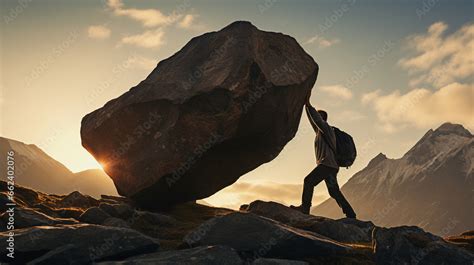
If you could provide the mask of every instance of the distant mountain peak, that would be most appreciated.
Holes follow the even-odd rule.
[[[368,167],[373,167],[380,163],[381,162],[387,159],[386,155],[382,153],[380,153],[372,159],[368,164]]]
[[[235,21],[225,27],[224,29],[230,29],[240,27],[245,27],[251,29],[256,29],[256,28],[251,22],[247,21]]]
[[[457,134],[461,136],[471,137],[472,135],[470,132],[461,125],[459,124],[455,124],[447,122],[443,124],[434,131],[434,133],[449,134]]]
[[[464,145],[473,135],[466,129],[462,125],[446,122],[436,129],[434,130],[430,129],[405,155],[409,160],[418,164],[421,163],[426,162],[426,158],[431,156],[427,155],[433,153],[439,154],[440,153],[445,153]]]

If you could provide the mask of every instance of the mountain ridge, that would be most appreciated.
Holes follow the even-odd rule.
[[[17,184],[28,187],[48,193],[62,194],[66,194],[76,190],[98,198],[102,194],[116,195],[117,193],[113,184],[109,177],[100,169],[90,169],[74,173],[60,162],[49,155],[43,150],[35,144],[28,144],[17,140],[4,137],[0,137],[0,152],[5,153],[11,150],[15,151],[15,180]],[[2,168],[6,168],[6,161],[1,161]]]

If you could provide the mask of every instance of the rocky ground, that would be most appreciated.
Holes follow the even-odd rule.
[[[16,187],[15,196],[17,205],[15,211],[15,262],[6,257],[8,233],[6,229],[8,218],[6,192],[0,193],[1,219],[0,262],[16,264],[189,264],[380,264],[471,264],[474,259],[474,231],[444,239],[426,232],[417,227],[406,227],[384,228],[374,226],[371,222],[347,219],[336,220],[310,215],[302,214],[277,203],[257,201],[242,206],[240,211],[210,207],[193,203],[181,204],[167,211],[153,212],[137,209],[126,198],[103,195],[100,200],[76,192],[66,195],[47,194],[22,187]],[[1,182],[1,190],[6,191],[6,182]]]

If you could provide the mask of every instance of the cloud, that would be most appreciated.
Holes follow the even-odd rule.
[[[190,28],[193,24],[194,19],[195,21],[195,15],[188,14],[178,23],[179,27],[184,28]]]
[[[164,31],[160,28],[158,28],[158,29],[146,31],[144,33],[135,35],[126,36],[121,39],[121,43],[125,44],[134,45],[139,47],[150,48],[158,48],[162,45],[164,44]]]
[[[332,97],[344,100],[348,100],[352,98],[353,96],[352,91],[345,87],[346,86],[338,85],[333,85],[329,86],[323,86],[319,87],[319,90],[331,96]]]
[[[286,184],[270,182],[259,183],[237,182],[205,200],[213,205],[217,205],[234,209],[238,209],[242,203],[249,203],[256,200],[273,201],[285,204],[301,204],[301,199],[302,185],[298,184]],[[317,205],[328,197],[324,194],[319,194],[315,193],[313,197],[313,204]],[[223,205],[219,203],[224,201],[228,204]]]
[[[129,67],[137,68],[145,70],[151,70],[155,68],[157,64],[157,63],[155,60],[141,56],[137,55],[131,56],[133,57],[128,58],[126,62]]]
[[[168,25],[173,23],[177,21],[182,15],[178,14],[174,11],[172,14],[168,15],[163,14],[160,10],[156,9],[144,9],[128,8],[124,8],[123,2],[120,0],[108,0],[107,5],[113,12],[116,16],[125,16],[137,21],[141,22],[145,27],[152,27]]]
[[[194,30],[203,30],[205,27],[201,24],[196,22],[196,19],[200,16],[196,14],[186,14],[178,24],[178,27],[185,29]]]
[[[123,4],[121,0],[108,0],[107,2],[107,6],[113,9],[119,9],[123,7]]]
[[[363,94],[361,98],[361,102],[365,105],[373,101],[377,98],[379,97],[380,91],[381,90],[376,90],[371,92]]]
[[[387,132],[395,132],[404,127],[411,126],[425,129],[429,127],[437,126],[441,123],[447,122],[460,123],[469,128],[474,128],[474,108],[472,102],[474,98],[474,85],[472,77],[474,73],[474,57],[472,52],[474,48],[474,24],[467,24],[450,34],[447,34],[448,25],[443,22],[438,22],[431,25],[426,33],[409,36],[406,40],[406,46],[412,54],[399,60],[399,65],[408,71],[412,78],[409,83],[410,87],[404,92],[396,91],[385,95],[379,89],[362,95],[361,102],[373,108],[380,122],[378,126]]]
[[[92,25],[94,26],[89,26],[87,30],[88,36],[89,38],[98,39],[105,39],[109,38],[111,34],[111,30],[105,26],[101,25]]]
[[[335,120],[342,122],[352,122],[359,121],[366,118],[366,116],[359,112],[355,110],[344,110],[339,113],[336,114]]]
[[[402,93],[399,91],[384,95],[380,95],[380,92],[373,92],[363,95],[362,99],[375,110],[378,118],[382,123],[381,127],[387,132],[395,132],[400,128],[411,125],[421,128],[436,126],[447,121],[466,125],[467,127],[474,128],[474,105],[471,103],[474,98],[474,85],[470,84],[452,83],[434,91],[422,88],[414,89],[406,93]]]
[[[413,56],[408,56],[399,60],[399,65],[413,75],[415,75],[410,82],[410,86],[429,85],[437,87],[444,86],[454,82],[459,82],[465,79],[473,77],[474,71],[474,58],[473,54],[474,46],[474,24],[470,23],[463,26],[452,34],[445,34],[449,26],[443,22],[438,22],[431,25],[426,33],[410,36],[406,39],[406,45],[409,51],[413,53]]]
[[[336,39],[327,39],[321,36],[317,35],[315,35],[307,40],[304,44],[318,44],[320,48],[325,48],[330,47],[340,42],[340,40],[335,38]]]

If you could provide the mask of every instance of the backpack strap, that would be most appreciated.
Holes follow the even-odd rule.
[[[324,133],[321,129],[318,128],[320,132],[322,135],[322,137],[323,139],[333,152],[333,153],[336,157],[337,153],[336,150],[334,148],[330,142],[329,142]],[[334,132],[334,128],[332,126],[328,126],[333,130]]]

